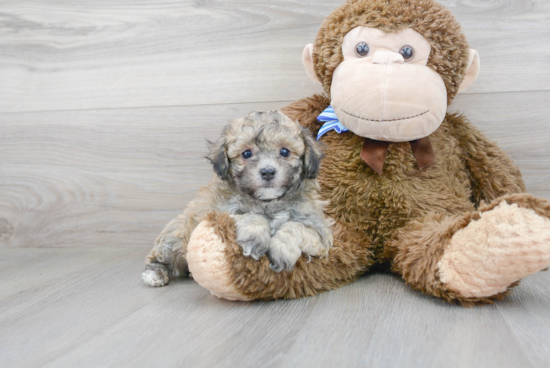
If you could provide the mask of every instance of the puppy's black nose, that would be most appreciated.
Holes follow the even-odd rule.
[[[260,173],[263,180],[269,181],[273,179],[276,173],[276,170],[272,167],[265,167],[260,170]]]

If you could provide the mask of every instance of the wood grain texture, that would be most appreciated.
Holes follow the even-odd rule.
[[[217,299],[190,279],[179,279],[163,289],[144,286],[139,277],[146,248],[134,249],[0,249],[2,278],[24,275],[19,284],[0,291],[0,365],[7,367],[119,367],[123,366],[158,367],[322,367],[497,367],[546,368],[550,363],[550,353],[547,342],[550,338],[550,273],[540,273],[525,280],[507,300],[496,305],[469,309],[447,304],[413,291],[395,276],[382,274],[368,275],[341,289],[310,298],[289,301],[241,303]]]
[[[250,0],[147,1],[111,0],[89,1],[73,1],[1,0],[0,5],[0,111],[29,111],[260,102],[294,100],[319,90],[306,76],[301,63],[301,51],[306,44],[312,42],[321,22],[343,0],[295,0],[258,2]],[[550,2],[543,0],[443,0],[461,23],[472,47],[478,49],[482,62],[482,70],[478,81],[467,93],[550,90],[550,70],[547,66],[550,59]]]

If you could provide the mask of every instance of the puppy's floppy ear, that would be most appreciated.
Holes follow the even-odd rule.
[[[321,146],[313,137],[311,133],[307,128],[301,127],[302,131],[302,135],[304,142],[305,146],[304,159],[304,176],[309,179],[313,179],[316,178],[319,172],[320,162],[323,157]]]
[[[210,153],[206,157],[211,163],[216,174],[223,180],[228,180],[229,160],[227,155],[226,144],[225,139],[222,137],[216,142],[207,141],[210,147]]]

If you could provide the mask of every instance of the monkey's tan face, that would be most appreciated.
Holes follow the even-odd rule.
[[[235,138],[227,141],[227,155],[230,161],[229,170],[231,181],[240,191],[258,200],[266,201],[278,199],[298,188],[301,180],[305,147],[300,128],[293,122],[289,120],[287,124],[271,123],[264,125],[251,124],[247,125],[235,124],[230,135]]]
[[[373,139],[387,141],[410,141],[428,136],[439,127],[445,116],[447,105],[447,92],[442,78],[433,70],[427,66],[431,46],[423,36],[410,28],[394,33],[386,33],[374,28],[358,27],[346,34],[342,46],[344,61],[335,69],[331,88],[332,106],[341,123],[357,135]]]

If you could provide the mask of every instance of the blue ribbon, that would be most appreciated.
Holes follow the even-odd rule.
[[[335,113],[333,108],[330,106],[322,112],[316,119],[321,122],[325,122],[318,132],[317,139],[318,140],[326,133],[331,130],[335,130],[338,133],[346,132],[349,130],[341,124],[338,119]]]

